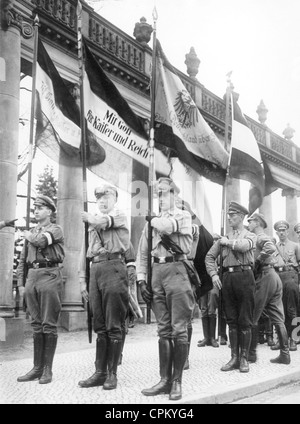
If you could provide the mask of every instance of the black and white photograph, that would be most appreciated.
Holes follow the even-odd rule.
[[[186,419],[199,422],[201,415],[199,405],[244,404],[300,404],[300,49],[300,0],[0,0],[0,405],[100,405],[99,418],[137,422],[154,419]]]

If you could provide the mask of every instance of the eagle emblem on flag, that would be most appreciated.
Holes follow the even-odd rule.
[[[182,91],[178,91],[176,97],[174,105],[174,109],[176,113],[179,122],[182,128],[190,128],[193,126],[195,126],[198,121],[197,112],[197,108],[195,104],[188,91],[184,89],[180,90]]]

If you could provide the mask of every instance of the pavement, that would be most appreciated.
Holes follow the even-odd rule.
[[[250,372],[245,374],[236,370],[229,372],[221,372],[220,367],[230,359],[230,348],[226,345],[218,348],[208,347],[199,348],[196,343],[203,338],[201,318],[195,318],[193,325],[193,333],[190,351],[190,368],[183,373],[183,398],[179,401],[170,401],[167,395],[148,397],[141,394],[141,389],[150,387],[159,381],[158,356],[158,340],[155,323],[147,324],[137,321],[134,327],[129,329],[124,348],[122,365],[118,369],[118,385],[116,390],[107,391],[100,387],[84,389],[78,386],[78,381],[89,377],[94,371],[95,349],[95,334],[91,345],[88,341],[87,331],[68,332],[60,328],[57,348],[53,366],[53,379],[50,384],[40,385],[37,380],[25,383],[17,383],[17,377],[26,373],[32,368],[32,335],[29,323],[26,324],[25,339],[23,345],[16,348],[2,348],[0,354],[0,404],[101,404],[114,405],[137,404],[146,406],[164,404],[172,405],[201,404],[226,404],[252,396],[286,384],[294,383],[300,380],[300,344],[296,352],[291,352],[291,365],[270,364],[270,359],[278,356],[278,351],[271,351],[267,345],[258,345],[258,362],[250,365]]]

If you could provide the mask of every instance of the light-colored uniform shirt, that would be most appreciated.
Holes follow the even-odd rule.
[[[224,268],[229,267],[245,265],[253,266],[254,262],[254,252],[256,245],[257,238],[255,234],[245,229],[241,230],[232,231],[227,234],[227,238],[233,241],[230,247],[228,246],[222,246],[222,252],[223,266]],[[216,261],[221,252],[220,240],[217,240],[208,252],[205,259],[205,263],[208,274],[212,277],[218,274],[218,269]]]
[[[275,255],[276,255],[277,262],[276,266],[280,267],[283,266],[290,266],[297,267],[299,263],[300,259],[300,248],[299,244],[287,239],[283,244],[280,240],[276,245],[277,251]]]
[[[161,235],[166,234],[182,249],[183,253],[189,256],[191,252],[193,240],[192,229],[192,219],[190,213],[187,211],[176,208],[171,211],[164,212],[152,219],[152,226],[154,227],[152,231],[152,248],[151,257],[170,257],[173,255],[165,249],[161,243]],[[137,280],[145,280],[147,275],[148,255],[148,222],[145,226],[139,242],[136,265],[137,263]]]
[[[80,255],[79,268],[79,276],[81,280],[86,278],[86,257],[91,259],[96,256],[108,253],[120,253],[125,255],[125,252],[130,248],[129,229],[126,215],[121,210],[115,207],[107,214],[103,214],[99,212],[95,217],[97,222],[94,224],[90,224],[88,231],[89,245],[86,253],[84,240],[83,242]]]
[[[42,262],[49,261],[57,263],[62,263],[65,255],[63,247],[64,239],[62,228],[58,225],[50,222],[48,225],[44,226],[38,225],[29,231],[31,232],[27,244],[28,248],[27,255],[25,259],[25,242],[20,256],[20,260],[16,273],[17,271],[18,284],[22,285],[23,281],[24,267],[24,263]]]
[[[262,264],[267,265],[269,264],[276,265],[277,261],[275,253],[276,253],[276,247],[269,236],[262,231],[262,232],[257,234],[257,240],[255,254],[255,260],[259,260]]]

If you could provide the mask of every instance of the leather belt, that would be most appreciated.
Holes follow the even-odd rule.
[[[120,253],[106,253],[108,254],[100,255],[96,256],[92,258],[92,263],[104,262],[107,261],[117,259],[123,259],[123,255]]]
[[[291,266],[283,266],[281,267],[274,267],[277,272],[281,272],[294,271],[294,268]]]
[[[30,269],[34,269],[47,268],[58,267],[59,265],[59,263],[47,262],[35,262],[31,263],[28,263],[28,268]]]
[[[237,272],[241,272],[249,270],[252,270],[252,267],[249,265],[243,265],[239,266],[225,267],[223,269],[223,272],[227,272],[232,273]]]
[[[155,263],[161,263],[159,264],[169,263],[186,260],[187,258],[187,256],[183,254],[179,255],[178,255],[163,257],[153,257],[154,264]]]

